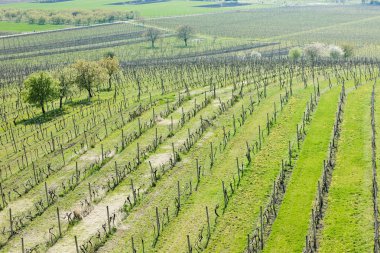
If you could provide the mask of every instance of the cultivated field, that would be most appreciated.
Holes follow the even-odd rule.
[[[0,252],[68,252],[81,253],[104,252],[245,252],[379,252],[379,227],[377,163],[380,127],[379,86],[380,68],[377,26],[379,9],[374,5],[294,6],[278,7],[277,8],[152,19],[140,19],[0,37]],[[175,12],[192,12],[190,5],[212,3],[171,1],[144,5],[184,4]],[[70,2],[49,3],[18,3],[21,9],[37,5],[55,5],[66,9]],[[107,2],[103,0],[95,3],[94,8]],[[75,0],[75,5],[88,3]]]
[[[356,47],[360,56],[368,56],[373,57],[378,55],[378,50],[373,50],[374,47],[378,47],[379,43],[378,22],[379,24],[379,6],[357,5],[348,5],[346,6],[301,6],[269,8],[257,10],[251,10],[219,14],[213,14],[194,17],[177,17],[161,19],[154,19],[146,22],[150,24],[161,27],[175,29],[178,25],[183,24],[189,25],[195,27],[197,32],[207,36],[219,38],[223,37],[247,39],[254,41],[280,41],[286,44],[295,44],[302,45],[306,43],[319,42],[341,44],[351,44]]]
[[[330,226],[338,226],[343,220],[339,209],[334,209],[334,194],[348,194],[351,188],[357,186],[364,201],[357,204],[369,212],[362,218],[355,216],[363,225],[358,227],[357,222],[352,223],[352,235],[346,239],[355,246],[363,235],[361,229],[368,226],[364,248],[373,249],[374,241],[369,239],[373,232],[372,189],[370,113],[371,92],[378,72],[377,65],[369,62],[342,63],[320,62],[316,67],[279,60],[254,61],[230,58],[226,60],[187,62],[174,65],[169,63],[151,67],[144,65],[124,68],[124,80],[119,83],[115,92],[102,92],[90,103],[80,95],[67,102],[65,111],[44,122],[35,109],[21,103],[17,98],[17,90],[11,86],[3,86],[3,102],[1,188],[3,194],[1,218],[3,251],[20,251],[22,241],[25,248],[40,251],[63,252],[75,252],[75,237],[79,247],[91,251],[121,251],[126,248],[175,252],[193,249],[217,252],[223,249],[256,251],[263,242],[270,253],[282,243],[281,248],[289,247],[289,251],[298,251],[306,247],[304,239],[310,225],[310,211],[320,186],[331,187],[326,203],[326,230],[322,229],[320,243],[322,248],[332,239],[323,239]],[[335,178],[341,169],[349,169],[339,160],[349,152],[354,152],[350,157],[361,154],[358,150],[368,155],[365,164],[359,165],[367,179],[363,180],[360,173],[350,175],[352,181]],[[345,139],[345,132],[352,128],[349,116],[354,117],[356,111],[363,117],[363,125],[355,121],[355,139]],[[320,169],[326,159],[331,167],[332,178]],[[56,102],[47,107],[55,115],[58,111]],[[257,230],[251,227],[264,217]],[[345,160],[354,169],[355,163]],[[344,214],[353,217],[346,208]],[[177,76],[178,70],[184,74]],[[360,68],[360,77],[356,74]]]

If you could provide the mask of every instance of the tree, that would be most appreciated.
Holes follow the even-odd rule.
[[[338,46],[334,45],[330,45],[328,49],[329,50],[329,54],[332,59],[336,60],[344,56],[344,52],[343,49]]]
[[[46,18],[41,16],[38,20],[38,25],[45,25],[46,21]]]
[[[73,91],[73,85],[75,82],[75,70],[70,67],[66,67],[62,69],[58,69],[54,74],[54,75],[58,82],[58,88],[59,106],[61,110],[63,106],[63,98],[66,98],[72,95]]]
[[[46,114],[45,108],[45,104],[50,101],[52,101],[56,98],[58,93],[57,88],[57,82],[51,75],[46,72],[38,72],[30,75],[24,82],[25,89],[24,98],[25,102],[32,104],[41,108],[43,114]]]
[[[306,45],[304,49],[304,53],[306,57],[310,59],[312,61],[316,60],[319,57],[323,56],[323,55],[325,52],[325,45],[321,43],[311,43],[313,44]]]
[[[186,25],[182,25],[184,26],[180,26],[177,30],[177,35],[178,39],[183,40],[185,44],[186,48],[188,44],[189,43],[187,43],[190,38],[191,37],[193,33],[193,29],[190,26]]]
[[[90,100],[93,96],[93,90],[96,84],[97,84],[104,80],[105,72],[105,71],[97,62],[80,60],[74,64],[73,67],[74,68],[76,72],[75,81],[79,88],[81,89],[85,89],[88,93],[88,97]]]
[[[35,24],[36,23],[36,19],[33,17],[29,17],[28,22],[30,24]]]
[[[104,58],[99,62],[101,67],[103,67],[107,73],[108,77],[108,90],[111,90],[112,86],[112,76],[120,70],[120,66],[119,62],[116,58],[106,57],[108,58]]]
[[[296,62],[300,57],[301,59],[302,53],[302,49],[298,47],[295,47],[290,50],[288,55],[289,59]]]
[[[104,53],[104,58],[114,58],[115,57],[115,53],[112,51],[106,51],[108,52]]]
[[[256,60],[260,60],[262,56],[261,53],[258,52],[254,50],[252,52],[251,50],[250,56],[251,58]]]
[[[353,46],[346,44],[342,46],[342,49],[344,53],[344,58],[349,58],[353,56],[354,54],[354,50]]]
[[[152,28],[150,28],[144,33],[144,37],[146,37],[151,43],[151,47],[154,48],[155,46],[155,41],[159,38],[160,34],[160,31],[156,29]]]

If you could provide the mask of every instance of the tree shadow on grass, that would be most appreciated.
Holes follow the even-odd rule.
[[[176,45],[173,47],[180,49],[192,49],[196,47],[192,45],[186,45],[188,46],[182,45]]]
[[[41,124],[46,123],[58,117],[62,116],[67,113],[66,110],[62,109],[56,109],[49,111],[44,114],[41,114],[33,118],[29,119],[25,119],[18,122],[17,123],[17,124],[28,125]]]
[[[160,50],[162,49],[160,47],[155,45],[153,48],[150,44],[150,46],[143,46],[142,48],[146,49],[147,50],[153,50],[151,51]]]
[[[83,100],[70,101],[66,101],[65,104],[66,105],[73,107],[73,108],[79,106],[87,106],[91,104],[92,102],[91,100],[87,99],[81,99]],[[107,90],[108,92],[108,89]]]
[[[46,123],[53,120],[58,117],[62,116],[69,113],[70,110],[67,110],[64,106],[63,110],[58,108],[53,110],[48,111],[44,114],[41,114],[33,118],[28,119],[24,119],[16,122],[16,124],[29,125]],[[69,100],[64,103],[65,106],[68,106],[72,108],[83,106],[87,106],[91,104],[92,104],[93,101],[87,99],[83,99],[81,100],[77,100],[75,101]]]

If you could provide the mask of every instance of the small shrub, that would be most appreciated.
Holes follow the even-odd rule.
[[[289,59],[293,61],[297,61],[298,59],[302,57],[302,53],[303,53],[301,48],[297,47],[295,47],[290,50],[288,55]]]
[[[349,58],[353,56],[354,54],[354,50],[353,46],[346,44],[344,45],[342,45],[342,49],[344,53],[344,58]]]
[[[325,49],[325,45],[321,43],[311,43],[313,44],[306,45],[304,48],[304,54],[308,59],[313,61],[318,58],[324,56],[326,51]]]
[[[250,55],[251,58],[254,59],[258,60],[261,59],[262,56],[261,53],[260,53],[256,51],[252,51]]]
[[[334,45],[330,45],[328,48],[329,55],[331,58],[336,60],[342,58],[344,55],[344,51],[341,47]]]
[[[41,16],[38,20],[38,25],[45,25],[46,23],[46,19],[45,18]]]

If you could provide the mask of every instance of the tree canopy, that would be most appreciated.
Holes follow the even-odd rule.
[[[63,98],[66,98],[72,95],[75,81],[75,71],[76,70],[71,67],[64,67],[66,68],[61,68],[54,72],[54,75],[58,82],[58,95],[59,99],[60,109],[62,109],[63,103]]]
[[[292,48],[289,52],[289,56],[288,54],[289,59],[293,61],[297,61],[298,59],[302,57],[302,49],[298,47],[294,47],[296,48]]]
[[[90,99],[93,97],[94,93],[94,89],[96,85],[102,82],[105,78],[106,73],[105,72],[104,68],[102,68],[98,62],[80,60],[73,65],[73,67],[76,71],[76,74],[75,81],[79,88],[82,89],[86,90],[88,93],[88,98]]]
[[[45,72],[38,72],[30,75],[24,82],[25,89],[24,98],[25,102],[27,102],[33,105],[38,106],[41,108],[43,114],[46,114],[45,105],[46,103],[53,100],[57,98],[58,95],[57,82],[49,73]]]
[[[151,43],[151,47],[153,48],[155,47],[155,43],[157,39],[158,39],[160,35],[160,31],[158,29],[150,28],[144,33],[144,35]]]
[[[120,70],[120,65],[118,59],[113,57],[107,57],[100,60],[99,65],[107,72],[108,78],[108,89],[111,90],[112,86],[112,76]]]
[[[178,27],[177,31],[177,35],[178,39],[183,40],[185,44],[186,48],[188,44],[188,41],[191,37],[193,33],[193,29],[189,26],[188,25],[185,25]]]

